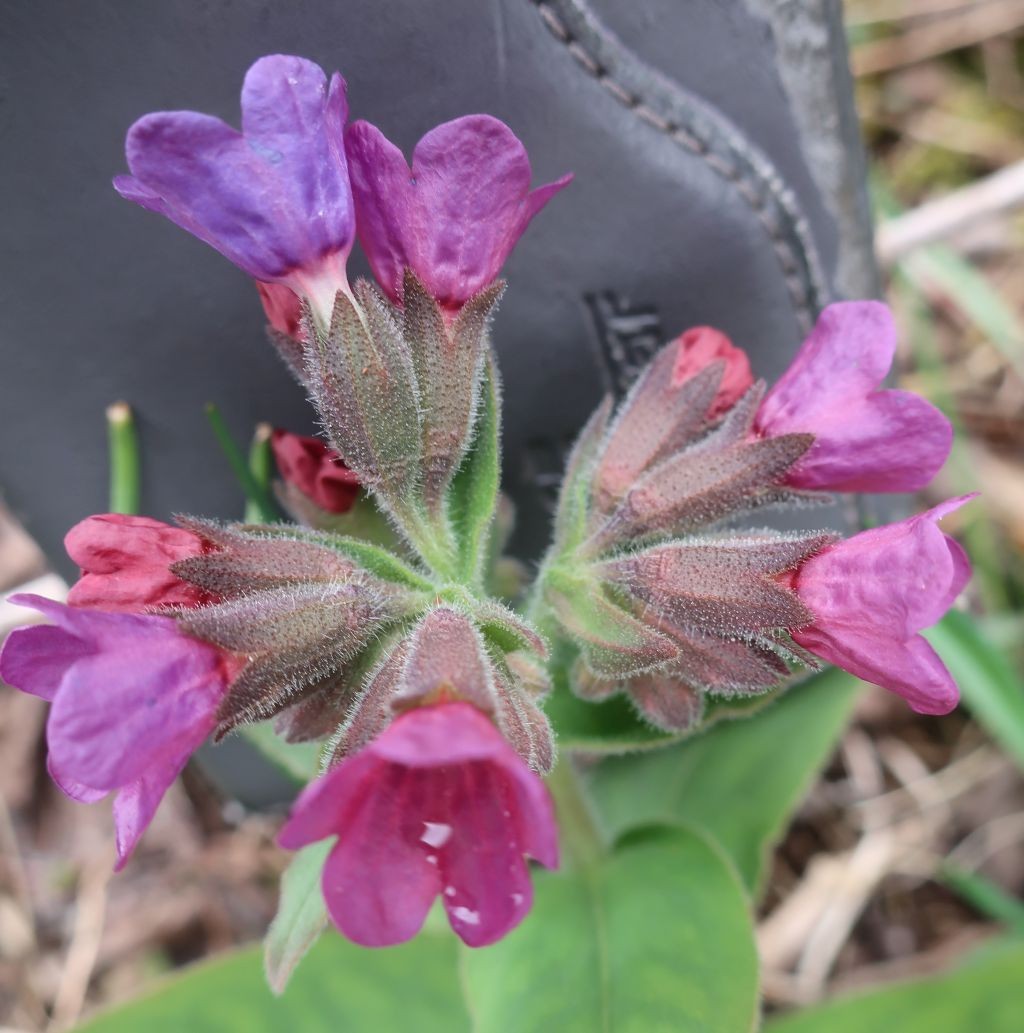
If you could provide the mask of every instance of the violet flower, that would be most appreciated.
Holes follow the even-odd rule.
[[[349,291],[344,265],[354,240],[354,216],[344,150],[343,131],[348,112],[344,80],[336,72],[329,81],[319,65],[299,57],[272,55],[257,60],[246,73],[241,96],[242,132],[214,117],[191,111],[157,112],[144,116],[131,127],[126,137],[126,156],[131,174],[116,177],[113,184],[121,195],[163,215],[212,246],[258,281],[280,283],[308,298],[323,319],[328,320],[337,290]]]
[[[964,588],[971,575],[971,565],[961,545],[938,529],[937,522],[975,496],[969,495],[953,499],[903,521],[863,532],[826,548],[803,563],[796,572],[786,576],[786,581],[814,616],[813,624],[790,632],[794,640],[809,651],[863,679],[902,695],[917,713],[946,714],[958,703],[958,688],[936,652],[919,633],[939,620]]]
[[[172,563],[205,553],[210,548],[198,534],[147,517],[116,514],[101,514],[88,517],[73,527],[65,536],[65,547],[70,557],[82,570],[82,578],[69,590],[68,603],[73,606],[124,612],[138,612],[154,606],[194,606],[210,600],[208,594],[180,579],[169,570]]]
[[[295,488],[320,509],[335,514],[346,513],[352,506],[360,489],[358,477],[344,465],[339,455],[317,438],[302,436],[275,428],[271,437],[271,445],[278,469],[286,484]]]
[[[401,151],[371,123],[355,121],[345,133],[359,237],[379,285],[393,300],[400,301],[404,269],[410,269],[441,304],[451,311],[496,280],[502,266],[533,217],[573,178],[570,174],[530,192],[531,166],[524,146],[507,125],[488,115],[470,115],[439,125],[424,136],[414,148],[411,171]]]
[[[901,390],[877,390],[893,363],[897,332],[887,306],[870,300],[836,303],[826,307],[786,373],[767,394],[757,414],[755,429],[763,437],[806,431],[815,435],[815,442],[788,474],[786,484],[803,489],[849,492],[907,492],[919,490],[929,483],[950,454],[952,426],[941,412],[920,396]]]
[[[0,652],[0,678],[19,689],[52,703],[47,725],[50,773],[60,788],[74,800],[93,803],[113,790],[118,869],[123,867],[171,783],[215,725],[215,713],[230,676],[229,662],[218,649],[181,634],[173,620],[158,616],[112,613],[69,607],[35,595],[12,595],[12,603],[35,609],[55,623],[14,629]]]
[[[366,946],[393,945],[417,934],[435,897],[440,895],[454,931],[470,946],[484,946],[501,938],[523,919],[532,903],[532,888],[523,853],[554,869],[559,860],[552,804],[544,786],[483,713],[463,701],[414,708],[393,721],[380,736],[303,790],[278,841],[293,850],[330,836],[339,836],[322,872],[323,891],[332,920],[347,937]]]

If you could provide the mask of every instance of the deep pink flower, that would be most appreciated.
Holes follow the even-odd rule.
[[[208,552],[207,544],[195,533],[147,517],[116,514],[102,514],[88,517],[72,528],[65,537],[65,547],[70,557],[82,570],[82,576],[68,593],[68,603],[73,606],[125,612],[136,612],[159,605],[193,606],[209,600],[207,594],[170,573],[169,564]]]
[[[788,474],[787,483],[798,488],[852,492],[916,491],[928,484],[948,457],[953,431],[944,415],[921,397],[903,390],[877,390],[893,363],[896,345],[896,330],[888,307],[872,300],[837,303],[826,307],[786,373],[767,394],[756,417],[755,430],[765,437],[806,431],[815,435],[815,442]]]
[[[971,565],[960,544],[937,529],[937,521],[975,496],[958,497],[906,520],[867,531],[831,546],[806,561],[786,580],[815,617],[814,624],[792,632],[793,639],[813,653],[863,679],[902,695],[916,712],[944,715],[958,704],[958,688],[934,649],[918,632],[940,620],[970,579]]]
[[[329,80],[317,64],[298,57],[274,55],[257,60],[246,74],[241,96],[242,133],[215,117],[189,111],[159,112],[144,116],[131,127],[126,138],[126,155],[131,175],[118,176],[113,182],[120,195],[164,216],[208,243],[258,281],[286,284],[309,298],[324,319],[329,318],[337,290],[349,290],[344,266],[354,238],[354,215],[342,137],[348,112],[344,81],[336,72]]]
[[[332,920],[347,937],[368,947],[401,943],[417,934],[434,899],[440,894],[454,930],[469,946],[484,946],[504,936],[526,916],[533,899],[525,853],[552,869],[559,863],[552,804],[544,786],[483,713],[464,701],[414,708],[396,719],[377,739],[305,788],[278,840],[293,850],[330,836],[339,836],[322,872],[323,891]]]
[[[569,175],[530,192],[531,168],[525,148],[507,125],[489,115],[470,115],[442,124],[426,134],[414,148],[411,170],[400,150],[373,125],[358,120],[345,133],[359,237],[379,286],[395,300],[400,299],[404,269],[410,268],[442,305],[455,309],[492,282],[530,221],[573,178]]]
[[[118,862],[122,868],[154,814],[165,792],[215,725],[215,712],[232,672],[230,663],[218,649],[179,633],[174,620],[158,616],[111,613],[70,607],[33,595],[15,595],[9,601],[37,610],[55,623],[13,630],[0,653],[0,678],[19,689],[52,702],[47,727],[50,774],[67,795],[82,802],[94,802],[113,790]]]
[[[286,482],[293,485],[321,509],[336,514],[345,513],[351,508],[359,492],[359,481],[355,473],[348,469],[338,455],[317,438],[302,436],[275,428],[271,438],[271,445],[280,474]]]
[[[256,281],[256,285],[265,314],[271,327],[286,336],[298,340],[303,339],[301,304],[300,299],[290,288],[280,284]]]
[[[713,362],[721,360],[725,361],[725,370],[716,396],[708,412],[709,418],[715,417],[733,406],[754,383],[748,358],[745,352],[733,345],[728,336],[711,326],[698,326],[687,330],[676,339],[677,351],[676,363],[672,375],[672,386],[677,388],[698,374]]]

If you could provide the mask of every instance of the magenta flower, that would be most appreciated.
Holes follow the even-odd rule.
[[[360,488],[358,477],[345,466],[339,455],[317,438],[302,436],[275,428],[271,438],[271,445],[279,472],[286,483],[293,486],[323,511],[338,514],[345,513],[352,507]]]
[[[764,437],[803,432],[815,434],[815,442],[788,474],[787,483],[796,488],[850,492],[906,492],[919,490],[929,483],[949,455],[952,437],[950,422],[931,404],[915,394],[899,390],[877,390],[893,363],[897,333],[888,307],[874,301],[854,301],[827,306],[786,373],[766,395],[756,419],[755,430]]]
[[[687,330],[676,339],[677,355],[670,386],[678,388],[699,374],[714,362],[721,360],[725,363],[724,371],[714,399],[707,414],[710,419],[730,409],[754,383],[748,358],[745,352],[733,345],[728,336],[710,326],[698,326]]]
[[[348,290],[345,263],[354,239],[354,217],[342,136],[348,112],[344,81],[336,72],[329,81],[319,65],[298,57],[272,55],[257,60],[246,74],[241,94],[242,129],[240,133],[216,117],[188,111],[158,112],[144,116],[131,127],[126,138],[126,155],[131,175],[118,176],[113,183],[121,195],[163,215],[207,243],[259,281],[282,283],[309,297],[321,313],[329,316],[337,289]]]
[[[531,906],[532,888],[523,853],[554,869],[559,861],[552,805],[542,782],[524,763],[484,714],[466,702],[449,702],[413,709],[396,719],[377,739],[304,789],[278,841],[293,850],[330,836],[339,836],[323,870],[322,887],[332,920],[351,940],[370,947],[405,942],[418,932],[434,899],[440,894],[454,931],[470,946],[483,946],[501,938],[521,921]]]
[[[958,688],[936,652],[919,633],[940,619],[963,589],[971,575],[970,562],[958,542],[938,530],[937,521],[975,496],[958,497],[906,520],[864,532],[825,548],[786,578],[815,618],[812,625],[790,632],[795,641],[813,653],[863,679],[902,695],[916,712],[930,714],[946,714],[958,704]]]
[[[102,514],[88,517],[73,527],[65,537],[65,547],[70,557],[82,569],[82,576],[68,593],[68,603],[73,606],[124,612],[139,612],[149,607],[165,605],[194,606],[209,600],[208,594],[173,575],[169,568],[174,562],[203,554],[209,547],[197,534],[147,517],[116,514]]]
[[[443,124],[428,132],[414,148],[411,171],[401,151],[373,125],[359,120],[347,128],[346,139],[359,237],[380,287],[395,300],[400,300],[404,269],[411,269],[434,297],[449,309],[456,309],[496,279],[501,268],[533,217],[572,179],[571,174],[530,192],[531,168],[525,148],[507,125],[488,115],[469,115]]]
[[[171,783],[215,725],[215,713],[230,676],[229,664],[218,649],[180,634],[174,621],[164,617],[103,612],[73,608],[33,595],[15,595],[9,601],[37,610],[55,623],[13,630],[0,653],[0,678],[23,691],[52,702],[46,731],[51,775],[61,789],[73,799],[91,803],[115,790],[114,813],[119,868],[123,867]]]

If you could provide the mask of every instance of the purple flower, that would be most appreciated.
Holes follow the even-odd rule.
[[[35,609],[55,623],[13,630],[0,653],[0,679],[52,703],[47,725],[48,763],[52,777],[67,795],[82,802],[93,802],[113,791],[119,869],[124,865],[167,789],[215,725],[214,715],[228,679],[228,665],[219,649],[180,634],[173,619],[73,608],[33,595],[15,595],[9,601]]]
[[[378,738],[303,790],[278,841],[291,850],[330,836],[339,836],[322,872],[322,888],[332,920],[347,937],[366,946],[393,945],[417,934],[435,897],[441,896],[454,931],[470,946],[482,946],[498,940],[524,919],[533,898],[524,852],[552,869],[559,863],[552,804],[544,786],[483,713],[464,701],[414,708],[393,721]]]
[[[442,124],[426,134],[414,148],[411,171],[401,151],[374,126],[362,121],[351,124],[346,135],[359,237],[379,286],[395,300],[400,299],[404,269],[411,269],[434,297],[449,309],[457,308],[496,279],[504,262],[533,217],[571,180],[571,174],[530,192],[531,168],[525,148],[507,125],[489,115],[470,115]]]
[[[850,492],[906,492],[919,490],[930,482],[949,454],[953,432],[948,420],[931,404],[909,391],[877,389],[892,365],[896,346],[896,330],[888,307],[872,300],[837,303],[826,307],[786,373],[764,398],[754,426],[762,437],[804,432],[815,434],[815,442],[789,473],[785,482],[796,488]]]
[[[188,111],[151,113],[138,120],[127,133],[126,154],[131,174],[117,177],[113,183],[122,196],[164,216],[208,243],[258,281],[281,283],[310,298],[328,316],[337,290],[348,290],[344,266],[354,238],[354,216],[343,143],[344,124],[348,113],[344,81],[337,72],[329,80],[317,64],[298,57],[275,55],[261,58],[247,71],[241,95],[242,133],[213,116]]]
[[[958,497],[906,520],[867,531],[831,546],[804,562],[798,570],[785,578],[814,616],[814,624],[791,632],[796,642],[822,658],[866,680],[905,697],[914,711],[929,714],[947,714],[958,702],[958,688],[936,652],[918,632],[940,620],[970,579],[970,562],[959,544],[936,527],[939,520],[975,496]]]

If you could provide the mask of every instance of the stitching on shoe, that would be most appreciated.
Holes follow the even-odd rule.
[[[659,111],[657,98],[646,97],[617,80],[566,19],[583,22],[583,27],[598,36],[605,47],[622,47],[577,0],[527,0],[536,9],[549,32],[564,46],[578,65],[620,103],[647,124],[699,158],[736,190],[761,224],[773,246],[792,303],[803,329],[808,330],[829,296],[811,232],[797,200],[769,159],[758,151],[708,102],[699,102],[706,110],[689,124],[678,117],[670,117]],[[673,82],[674,90],[682,97],[686,92]],[[726,155],[715,149],[715,143],[726,150]],[[687,98],[684,104],[693,107],[695,103]]]

